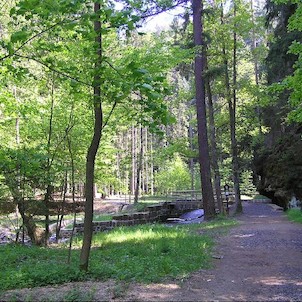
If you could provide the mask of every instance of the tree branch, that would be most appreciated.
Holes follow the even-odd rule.
[[[115,101],[111,109],[110,113],[109,113],[107,118],[105,122],[102,127],[102,130],[105,128],[108,123],[110,118],[112,115],[115,108],[117,104],[117,102]]]
[[[93,85],[89,83],[82,81],[67,74],[52,67],[43,62],[38,59],[32,57],[16,54],[13,55],[15,56],[26,59],[35,61],[36,62],[46,67],[50,70],[62,76],[73,80],[81,84],[91,87],[93,87]]]
[[[177,3],[170,7],[164,8],[160,10],[144,15],[141,16],[142,21],[143,20],[147,18],[155,16],[164,12],[166,12],[175,8],[180,5],[188,2],[188,0],[179,0]]]
[[[49,31],[55,27],[59,25],[64,23],[65,22],[69,22],[77,20],[81,18],[82,17],[78,17],[71,20],[67,20],[65,19],[58,22],[43,30],[34,35],[24,42],[12,53],[4,56],[0,58],[0,61],[2,61],[7,58],[11,57],[14,55],[27,44],[31,41]]]

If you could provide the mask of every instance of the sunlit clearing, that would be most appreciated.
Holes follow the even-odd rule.
[[[157,227],[150,226],[149,228],[144,227],[140,229],[130,227],[128,228],[121,228],[109,233],[105,234],[101,234],[97,235],[94,242],[97,246],[99,242],[104,244],[109,243],[120,243],[130,241],[138,242],[142,242],[147,240],[151,240],[165,238],[170,239],[175,238],[179,238],[184,236],[184,232],[174,229],[167,228],[163,226]]]

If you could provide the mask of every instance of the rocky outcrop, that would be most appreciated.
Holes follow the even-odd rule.
[[[296,127],[295,130],[286,131],[270,148],[259,150],[255,153],[254,170],[257,176],[255,178],[255,184],[260,194],[264,195],[270,198],[274,203],[287,209],[289,203],[293,196],[302,201],[302,127]]]

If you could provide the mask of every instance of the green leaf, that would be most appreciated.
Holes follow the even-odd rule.
[[[9,53],[9,55],[13,55],[14,52],[13,45],[10,41],[7,45],[7,49]]]
[[[26,41],[29,35],[29,33],[25,31],[19,31],[14,33],[13,33],[10,40],[11,40],[12,43],[21,42],[22,42]]]
[[[148,90],[153,90],[153,87],[149,84],[145,83],[141,86],[144,88]]]
[[[135,70],[139,73],[143,74],[147,74],[148,72],[148,70],[142,68],[140,69]]]

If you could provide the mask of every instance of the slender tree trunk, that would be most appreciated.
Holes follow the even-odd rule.
[[[193,136],[192,119],[192,114],[190,111],[189,116],[189,130],[188,128],[189,140],[190,150],[193,151]],[[194,181],[194,160],[191,156],[189,165],[190,167],[191,183],[191,187],[192,193],[192,195],[195,188]]]
[[[153,135],[151,132],[150,137],[150,193],[152,197],[154,194],[154,171],[153,154]]]
[[[148,140],[148,129],[146,126],[145,131],[145,193],[148,194],[149,194],[149,154],[148,149],[149,145]]]
[[[17,206],[23,222],[23,226],[25,226],[29,237],[34,245],[40,246],[43,244],[45,237],[45,232],[41,229],[37,227],[33,218],[32,215],[26,213],[26,208],[24,199],[21,194],[20,190],[13,185],[15,187],[9,186],[9,188],[14,200],[14,202]],[[10,177],[10,175],[4,175],[5,178]],[[6,183],[10,183],[10,179],[7,179]]]
[[[197,114],[198,132],[199,154],[200,169],[201,173],[202,195],[205,214],[205,218],[209,219],[215,216],[215,206],[213,193],[211,179],[210,161],[209,152],[207,130],[205,95],[205,86],[203,73],[205,65],[205,55],[202,49],[204,45],[202,36],[203,34],[203,25],[201,20],[202,14],[202,0],[193,0],[193,24],[194,42],[197,49],[196,50],[194,70],[195,78],[196,100]]]
[[[17,148],[19,148],[20,142],[20,122],[19,111],[15,122],[15,129],[16,133],[15,136],[15,140]],[[20,193],[21,181],[20,168],[19,164],[16,168],[17,174],[17,188]],[[17,104],[19,103],[17,95],[17,89],[15,85],[13,88],[13,94]],[[16,233],[16,242],[18,242],[19,238],[19,233],[21,229],[21,225]],[[18,205],[16,205],[16,211],[17,223],[18,221],[18,217],[20,213],[18,207]],[[24,239],[24,223],[22,220],[22,225],[23,237]],[[22,240],[22,244],[24,244],[24,240]]]
[[[214,184],[216,195],[217,206],[218,206],[219,213],[223,213],[223,205],[221,193],[221,179],[219,169],[217,153],[216,134],[215,124],[214,117],[214,111],[212,93],[209,78],[206,78],[206,87],[208,99],[209,124],[209,130],[211,146],[211,163],[213,168],[214,174]]]
[[[98,20],[94,21],[94,29],[96,36],[95,41],[97,49],[96,51],[97,57],[95,66],[94,85],[94,130],[92,140],[87,153],[86,162],[86,174],[85,197],[86,198],[85,205],[84,231],[83,242],[80,258],[80,269],[86,271],[88,270],[89,258],[90,253],[93,229],[92,219],[93,221],[93,206],[94,196],[93,198],[95,159],[101,138],[103,122],[103,116],[101,98],[101,81],[99,73],[101,64],[102,52],[101,22]],[[94,12],[97,14],[100,10],[100,3],[94,3]]]
[[[71,162],[71,173],[72,191],[72,195],[73,211],[74,215],[73,220],[73,225],[70,239],[69,244],[68,256],[67,263],[70,264],[71,256],[71,252],[73,239],[76,222],[76,212],[75,193],[75,171],[74,158],[72,149],[71,140],[69,136],[67,136],[68,149],[69,151]]]
[[[135,128],[136,127],[132,126],[131,131],[131,167],[130,190],[130,194],[133,195],[135,191],[135,151],[136,147],[135,142]]]
[[[232,169],[233,179],[235,198],[235,204],[233,212],[237,213],[242,211],[242,206],[240,198],[239,173],[238,152],[237,148],[236,131],[236,101],[237,71],[236,67],[237,61],[237,35],[234,27],[233,40],[234,44],[233,47],[233,89],[231,89],[228,67],[229,66],[225,44],[223,41],[223,52],[225,73],[226,95],[228,103],[229,112],[230,120],[230,133],[231,141],[232,163]],[[221,23],[224,24],[223,17],[223,8],[221,8]],[[234,2],[234,16],[236,16],[236,6]]]
[[[236,96],[237,88],[237,42],[236,23],[234,27],[233,38],[234,43],[233,48],[233,102],[233,106],[229,106],[230,116],[231,141],[232,149],[232,156],[233,178],[234,185],[235,201],[235,205],[234,210],[236,214],[242,212],[242,207],[240,193],[240,184],[239,169],[238,152],[236,134],[236,117],[237,95]],[[237,9],[236,0],[234,0],[234,19],[236,19]]]
[[[51,161],[50,158],[50,150],[52,134],[53,125],[54,103],[54,72],[52,75],[51,97],[50,117],[49,122],[49,128],[47,146],[47,172],[46,170],[47,178],[47,184],[46,193],[44,199],[46,215],[45,216],[45,244],[47,247],[50,233],[49,226],[49,203],[51,199],[53,191],[53,186],[51,185],[50,178]]]
[[[63,187],[63,191],[62,200],[61,209],[59,213],[58,214],[56,229],[56,242],[57,244],[60,236],[60,233],[64,216],[65,207],[66,203],[66,196],[68,187],[67,185],[68,181],[67,176],[67,170],[66,168],[65,174]],[[61,212],[61,216],[60,214]]]
[[[134,200],[134,203],[138,203],[139,192],[140,186],[140,182],[142,169],[143,151],[143,129],[144,128],[140,127],[140,146],[139,161],[137,167],[136,184]]]
[[[253,25],[252,32],[252,47],[251,47],[254,63],[254,67],[255,83],[258,88],[259,86],[259,64],[256,52],[255,51],[257,44],[255,31],[255,27],[254,8],[254,3],[253,5],[254,0],[251,0],[250,5],[251,5],[251,9],[252,27]],[[262,125],[261,118],[260,107],[257,105],[256,109],[257,113],[258,120],[259,126],[259,134],[262,134]],[[257,94],[257,104],[261,103],[260,102],[259,96]]]

